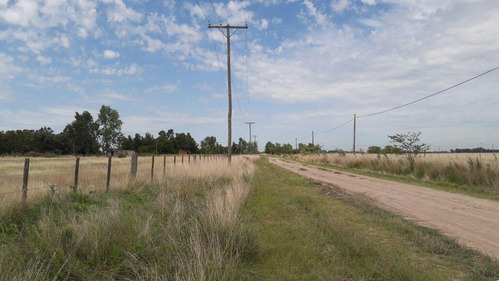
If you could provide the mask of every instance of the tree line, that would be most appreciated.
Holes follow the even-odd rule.
[[[65,126],[64,130],[56,135],[50,127],[43,127],[37,130],[14,130],[0,131],[0,155],[5,155],[34,153],[64,155],[70,154],[79,155],[88,155],[107,154],[115,150],[131,150],[138,153],[159,154],[177,154],[181,150],[191,153],[220,154],[227,152],[227,147],[219,144],[215,136],[208,136],[198,144],[189,133],[174,133],[173,129],[161,130],[155,138],[152,133],[147,133],[143,136],[139,134],[124,136],[121,131],[123,123],[117,110],[103,104],[96,119],[87,110],[81,113],[75,112],[74,120]],[[252,143],[250,147],[246,141],[240,138],[238,143],[232,142],[232,153],[237,154],[258,152],[257,144]]]

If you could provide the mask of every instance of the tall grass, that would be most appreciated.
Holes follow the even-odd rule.
[[[251,232],[241,222],[240,209],[248,194],[254,167],[252,161],[236,157],[230,167],[224,162],[198,163],[174,169],[164,177],[158,178],[154,184],[132,184],[106,194],[102,193],[72,192],[65,194],[49,194],[29,204],[12,206],[0,215],[0,280],[52,280],[59,279],[82,280],[206,280],[239,279],[241,259],[255,251],[256,243]]]
[[[436,182],[447,183],[488,190],[498,193],[499,179],[499,165],[498,160],[490,160],[482,159],[478,157],[468,156],[468,158],[455,159],[451,158],[445,159],[437,159],[429,157],[416,158],[413,166],[404,157],[389,157],[382,155],[367,155],[359,154],[355,157],[351,156],[350,157],[333,154],[316,154],[314,155],[302,155],[294,156],[294,159],[308,163],[334,165],[347,168],[362,169],[377,172],[383,174],[389,174]]]

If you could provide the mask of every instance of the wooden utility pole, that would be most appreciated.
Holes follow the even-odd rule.
[[[353,138],[353,147],[352,152],[355,153],[356,139],[356,114],[354,114],[354,123]]]
[[[252,141],[251,136],[252,138],[251,129],[251,125],[256,123],[254,122],[246,122],[244,123],[249,125],[249,142],[248,147],[249,147],[248,151],[250,155],[251,153],[251,145]]]
[[[259,136],[257,135],[253,135],[254,139],[254,142],[253,142],[255,146],[256,151],[254,152],[258,153],[257,145],[256,138]]]
[[[230,38],[232,35],[230,32],[231,29],[236,29],[235,33],[239,29],[248,29],[248,25],[242,26],[232,26],[228,24],[224,27],[221,23],[219,26],[213,26],[209,23],[208,28],[216,28],[220,30],[227,39],[227,55],[228,89],[228,101],[229,105],[228,116],[228,163],[231,164],[231,146],[232,138],[231,140],[232,132],[231,126],[232,112],[232,107],[231,86],[231,78],[230,55]],[[221,30],[225,28],[226,30],[226,34]]]
[[[312,144],[314,147],[314,131],[312,131]]]
[[[297,150],[298,149],[297,146],[297,138],[295,138],[295,149]]]

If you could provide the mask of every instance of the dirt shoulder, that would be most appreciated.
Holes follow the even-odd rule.
[[[356,175],[344,172],[329,171],[296,163],[291,163],[270,157],[269,161],[288,170],[307,177],[313,180],[331,184],[351,194],[364,197],[375,205],[399,214],[420,224],[439,230],[448,235],[456,238],[462,243],[469,247],[477,249],[489,255],[498,259],[499,255],[499,203],[491,200],[481,199],[459,194],[442,191],[369,177]]]

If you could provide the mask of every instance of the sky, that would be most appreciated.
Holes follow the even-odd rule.
[[[324,1],[302,0],[204,1],[75,0],[19,1],[0,0],[0,130],[51,128],[57,133],[74,119],[75,112],[89,111],[96,118],[100,105],[107,105],[118,111],[124,123],[122,131],[125,135],[149,132],[156,136],[160,130],[172,129],[176,132],[189,132],[199,142],[207,136],[215,136],[220,143],[227,145],[227,121],[228,107],[226,57],[226,37],[217,29],[209,29],[208,24],[249,25],[247,30],[236,30],[231,37],[231,60],[233,99],[232,139],[249,138],[248,121],[253,121],[252,131],[262,151],[266,142],[280,143],[311,142],[311,134],[315,132],[314,141],[328,150],[338,148],[351,151],[353,138],[353,115],[363,116],[389,109],[432,94],[499,66],[499,2],[490,0],[448,1],[410,0],[344,0]],[[431,145],[431,150],[448,150],[460,147],[499,147],[499,73],[497,69],[475,80],[406,107],[356,120],[356,147],[366,151],[369,146],[390,144],[388,135],[420,131],[422,141]]]

